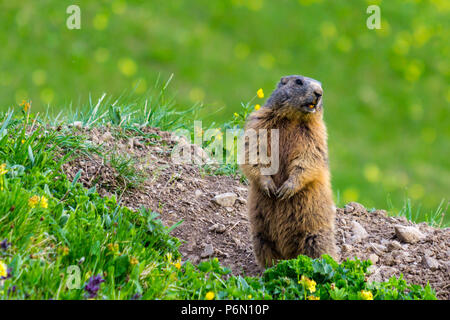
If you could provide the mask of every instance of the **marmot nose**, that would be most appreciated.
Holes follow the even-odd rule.
[[[318,99],[322,96],[323,92],[321,89],[315,89],[314,92],[315,97]]]

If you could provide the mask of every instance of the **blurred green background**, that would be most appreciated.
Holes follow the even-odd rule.
[[[160,1],[0,1],[0,109],[5,110],[25,99],[32,100],[33,112],[44,111],[50,106],[50,112],[56,113],[70,106],[74,108],[86,102],[90,93],[95,100],[104,92],[117,96],[135,87],[135,96],[142,96],[153,86],[158,76],[165,80],[174,74],[170,89],[180,109],[191,107],[194,103],[203,103],[202,119],[206,122],[226,122],[262,87],[268,97],[281,75],[300,74],[321,80],[324,87],[325,119],[328,125],[330,156],[334,190],[341,204],[355,199],[367,206],[400,210],[406,198],[412,199],[413,216],[419,212],[419,221],[437,209],[442,200],[444,209],[449,201],[450,177],[449,163],[450,137],[449,114],[450,92],[449,80],[450,70],[449,20],[450,0],[330,1],[308,0],[290,1],[286,0]],[[81,7],[81,30],[69,30],[66,26],[66,9],[71,3]],[[366,26],[367,6],[376,3],[381,7],[381,30],[369,30]]]

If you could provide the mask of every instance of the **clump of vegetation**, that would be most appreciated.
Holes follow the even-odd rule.
[[[0,210],[0,299],[264,299],[434,299],[435,295],[431,288],[409,285],[404,280],[394,278],[384,283],[368,283],[365,279],[369,262],[349,261],[338,264],[329,257],[314,260],[304,256],[282,262],[266,271],[262,277],[249,277],[231,276],[229,269],[222,267],[216,258],[195,266],[188,262],[182,263],[178,250],[179,240],[168,234],[172,229],[164,226],[158,218],[157,214],[146,209],[132,210],[119,204],[115,196],[101,198],[94,188],[86,189],[75,178],[72,182],[62,173],[61,166],[72,157],[84,153],[89,153],[91,148],[80,135],[71,135],[63,130],[48,131],[48,126],[32,116],[26,103],[22,115],[14,116],[12,112],[0,115]]]

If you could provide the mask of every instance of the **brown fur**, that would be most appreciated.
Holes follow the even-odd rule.
[[[328,162],[327,133],[323,118],[323,108],[320,100],[315,113],[302,112],[297,103],[306,101],[307,92],[289,92],[290,95],[301,95],[295,103],[285,102],[279,98],[279,91],[285,89],[279,86],[263,108],[250,114],[245,129],[279,129],[279,154],[280,166],[277,174],[270,176],[263,176],[260,172],[261,164],[244,164],[240,166],[250,182],[248,206],[254,252],[258,262],[262,267],[271,265],[278,260],[296,258],[300,253],[316,258],[323,254],[328,254],[337,259],[334,235],[335,210],[332,195]],[[300,76],[291,76],[281,79],[288,82]],[[277,194],[284,194],[289,195],[282,200]],[[248,157],[249,146],[247,142],[245,150]],[[300,77],[306,81],[310,78]]]

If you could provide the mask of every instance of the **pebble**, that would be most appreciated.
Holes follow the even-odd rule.
[[[433,271],[438,269],[440,265],[438,261],[437,260],[433,258],[428,256],[424,256],[422,259],[422,264],[427,267],[431,270]]]
[[[83,122],[79,121],[74,121],[73,124],[74,127],[78,129],[82,129],[83,126]]]
[[[344,208],[344,212],[347,214],[351,213],[355,213],[362,214],[367,213],[367,211],[365,207],[361,204],[356,202],[349,202],[351,203],[346,204]]]
[[[375,269],[375,271],[369,276],[367,281],[370,282],[382,282],[399,273],[399,270],[393,267],[387,266],[380,266],[379,268]]]
[[[209,231],[213,232],[214,231],[218,233],[222,233],[226,231],[226,226],[222,224],[215,224],[209,228]]]
[[[192,254],[193,255],[189,255],[187,258],[187,260],[191,261],[193,264],[197,264],[200,260],[200,257],[196,255]]]
[[[195,198],[198,198],[202,196],[203,194],[204,193],[200,190],[199,189],[195,190]]]
[[[352,221],[351,223],[352,227],[352,231],[353,235],[351,239],[351,242],[357,242],[367,238],[369,235],[362,225],[355,221]]]
[[[375,254],[380,255],[381,255],[387,250],[386,246],[380,244],[374,243],[370,243],[369,245],[372,250]]]
[[[101,141],[104,142],[108,142],[113,140],[114,139],[112,135],[109,131],[106,131],[101,137]]]
[[[391,251],[395,250],[399,250],[403,249],[402,245],[397,241],[395,240],[393,240],[389,242],[387,246],[388,250]]]
[[[347,244],[343,244],[342,247],[342,252],[344,253],[349,252],[351,251],[353,247],[351,245]]]
[[[224,207],[230,207],[234,206],[237,196],[235,193],[230,193],[225,193],[217,195],[213,198],[213,201],[218,204]]]
[[[214,249],[212,245],[213,244],[206,244],[204,249],[201,255],[201,258],[205,258],[210,257],[214,254]]]

